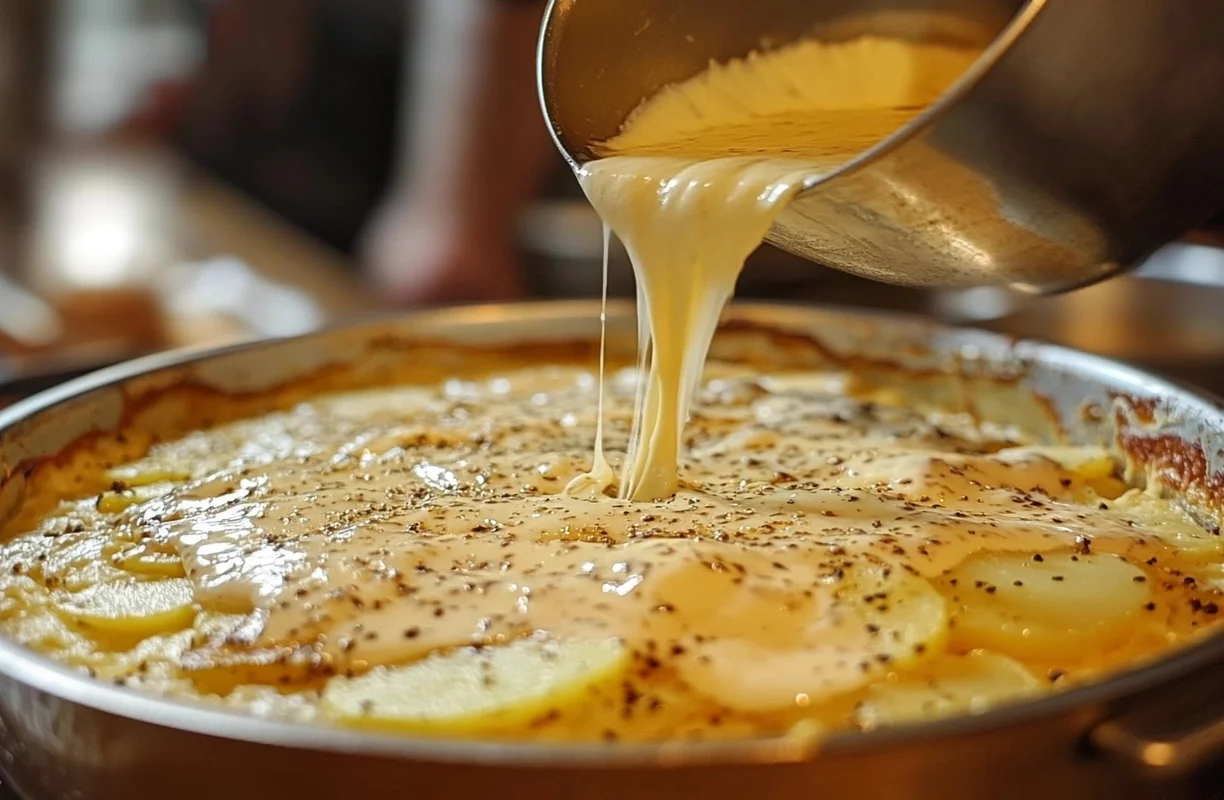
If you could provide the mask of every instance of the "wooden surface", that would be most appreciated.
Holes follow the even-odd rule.
[[[237,192],[186,163],[174,153],[158,146],[114,144],[86,149],[64,148],[44,154],[33,173],[29,216],[9,228],[21,232],[21,241],[4,241],[9,251],[24,254],[17,266],[0,264],[0,278],[6,271],[12,282],[46,300],[61,330],[51,339],[24,314],[6,313],[0,320],[0,406],[14,398],[4,387],[12,381],[37,388],[52,380],[151,352],[176,347],[217,345],[244,339],[298,332],[358,316],[378,308],[375,298],[364,289],[355,264]],[[4,294],[10,306],[29,308],[15,289]]]
[[[270,212],[216,181],[197,173],[188,178],[183,195],[184,248],[202,256],[232,253],[270,279],[304,290],[322,306],[331,319],[363,313],[376,306],[375,299],[360,284],[356,265],[278,218]]]
[[[260,333],[258,302],[286,294],[298,302],[280,310],[282,317],[299,307],[315,306],[306,324],[329,323],[376,307],[373,298],[362,287],[356,267],[340,255],[189,164],[169,150],[157,146],[124,144],[84,149],[63,148],[44,154],[34,172],[30,218],[22,223],[24,260],[12,277],[52,303],[61,313],[64,333],[55,350],[116,339],[137,350],[202,344]],[[226,282],[223,275],[205,283],[209,292],[198,297],[182,296],[200,284],[195,275],[217,260],[224,260],[240,278]],[[242,298],[255,287],[263,291],[258,297]],[[4,330],[12,338],[21,339],[21,330]],[[268,284],[285,291],[268,291]]]

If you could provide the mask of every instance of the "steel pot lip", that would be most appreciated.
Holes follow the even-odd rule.
[[[111,685],[76,672],[14,642],[0,637],[0,675],[63,701],[126,719],[231,741],[310,751],[355,754],[393,759],[492,766],[588,769],[701,767],[708,765],[793,763],[817,755],[849,754],[931,739],[965,737],[996,728],[1056,717],[1084,707],[1103,706],[1176,680],[1211,664],[1224,662],[1223,631],[1146,664],[1067,691],[977,714],[865,732],[845,732],[814,740],[784,737],[723,742],[625,745],[471,742],[358,732],[319,724],[276,721],[161,697]],[[257,351],[276,344],[378,329],[397,322],[417,324],[424,331],[436,324],[465,330],[488,324],[598,316],[598,301],[546,301],[433,309],[383,316],[301,336],[170,352],[137,359],[84,376],[0,410],[0,438],[31,417],[74,399],[160,370],[195,365],[231,354]],[[994,332],[950,327],[915,316],[876,311],[781,303],[733,303],[730,317],[759,322],[764,328],[786,329],[788,320],[837,318],[923,328],[931,334],[953,335],[965,343],[1006,348],[1017,360],[1074,368],[1132,388],[1138,394],[1171,399],[1207,415],[1224,416],[1224,404],[1213,396],[1113,360],[1033,340],[1016,340]],[[632,308],[629,303],[617,303],[611,311]]]
[[[977,87],[1005,56],[1032,27],[1046,7],[1047,0],[1027,0],[1024,4],[981,52],[968,69],[963,73],[929,106],[883,139],[831,171],[806,180],[800,192],[810,191],[842,176],[855,173],[906,145],[930,128],[941,118],[947,115],[952,107]]]
[[[844,175],[856,172],[903,146],[929,127],[982,81],[1034,24],[1046,6],[1048,0],[1026,0],[1023,4],[985,47],[967,70],[958,77],[933,103],[900,127],[867,149],[842,163],[835,169],[808,179],[802,185],[800,192],[809,191]],[[537,78],[537,97],[553,143],[574,170],[580,170],[585,162],[576,158],[562,140],[562,133],[553,116],[544,68],[551,48],[554,17],[563,13],[562,8],[571,4],[573,0],[549,0],[542,22],[536,50]]]

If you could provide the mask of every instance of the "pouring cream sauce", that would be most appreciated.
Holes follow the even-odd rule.
[[[979,50],[866,36],[834,44],[811,40],[711,68],[689,81],[663,90],[632,114],[622,133],[599,148],[604,156],[577,171],[581,185],[604,222],[625,244],[637,276],[641,325],[641,367],[647,376],[637,408],[636,427],[621,479],[620,496],[638,501],[669,497],[678,487],[678,465],[683,427],[721,311],[731,296],[745,260],[762,242],[777,215],[798,190],[883,140],[928,106],[972,64]]]

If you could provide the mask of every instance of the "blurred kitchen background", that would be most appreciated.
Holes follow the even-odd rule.
[[[0,398],[21,394],[76,372],[164,348],[297,333],[382,309],[366,282],[357,249],[359,234],[384,193],[408,125],[406,65],[411,63],[415,6],[412,0],[0,0]],[[1159,254],[1136,275],[1059,298],[1032,301],[998,290],[933,293],[871,284],[797,261],[766,246],[755,256],[743,278],[740,295],[899,309],[1061,341],[1159,369],[1224,390],[1224,249],[1209,228]],[[599,291],[601,228],[557,158],[557,178],[522,218],[519,237],[533,294],[544,297],[595,296]],[[615,250],[611,280],[613,294],[631,295],[633,280],[622,251]]]

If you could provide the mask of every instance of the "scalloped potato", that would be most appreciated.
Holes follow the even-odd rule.
[[[157,443],[142,457],[117,462],[96,442],[79,482],[71,460],[50,464],[0,545],[0,632],[85,673],[161,696],[287,720],[422,735],[556,741],[647,741],[780,735],[800,724],[830,731],[876,727],[986,711],[1143,663],[1211,627],[1218,613],[1221,540],[1172,502],[1150,493],[1113,491],[1119,470],[1101,449],[1053,447],[946,410],[923,410],[894,387],[876,388],[832,363],[823,369],[790,348],[773,354],[758,332],[722,333],[698,391],[683,443],[681,489],[663,501],[633,502],[578,487],[590,468],[597,382],[586,360],[446,355],[447,373],[413,384],[315,396],[284,411],[260,414]],[[621,465],[631,426],[637,371],[617,362],[605,398],[605,438],[612,469]]]

